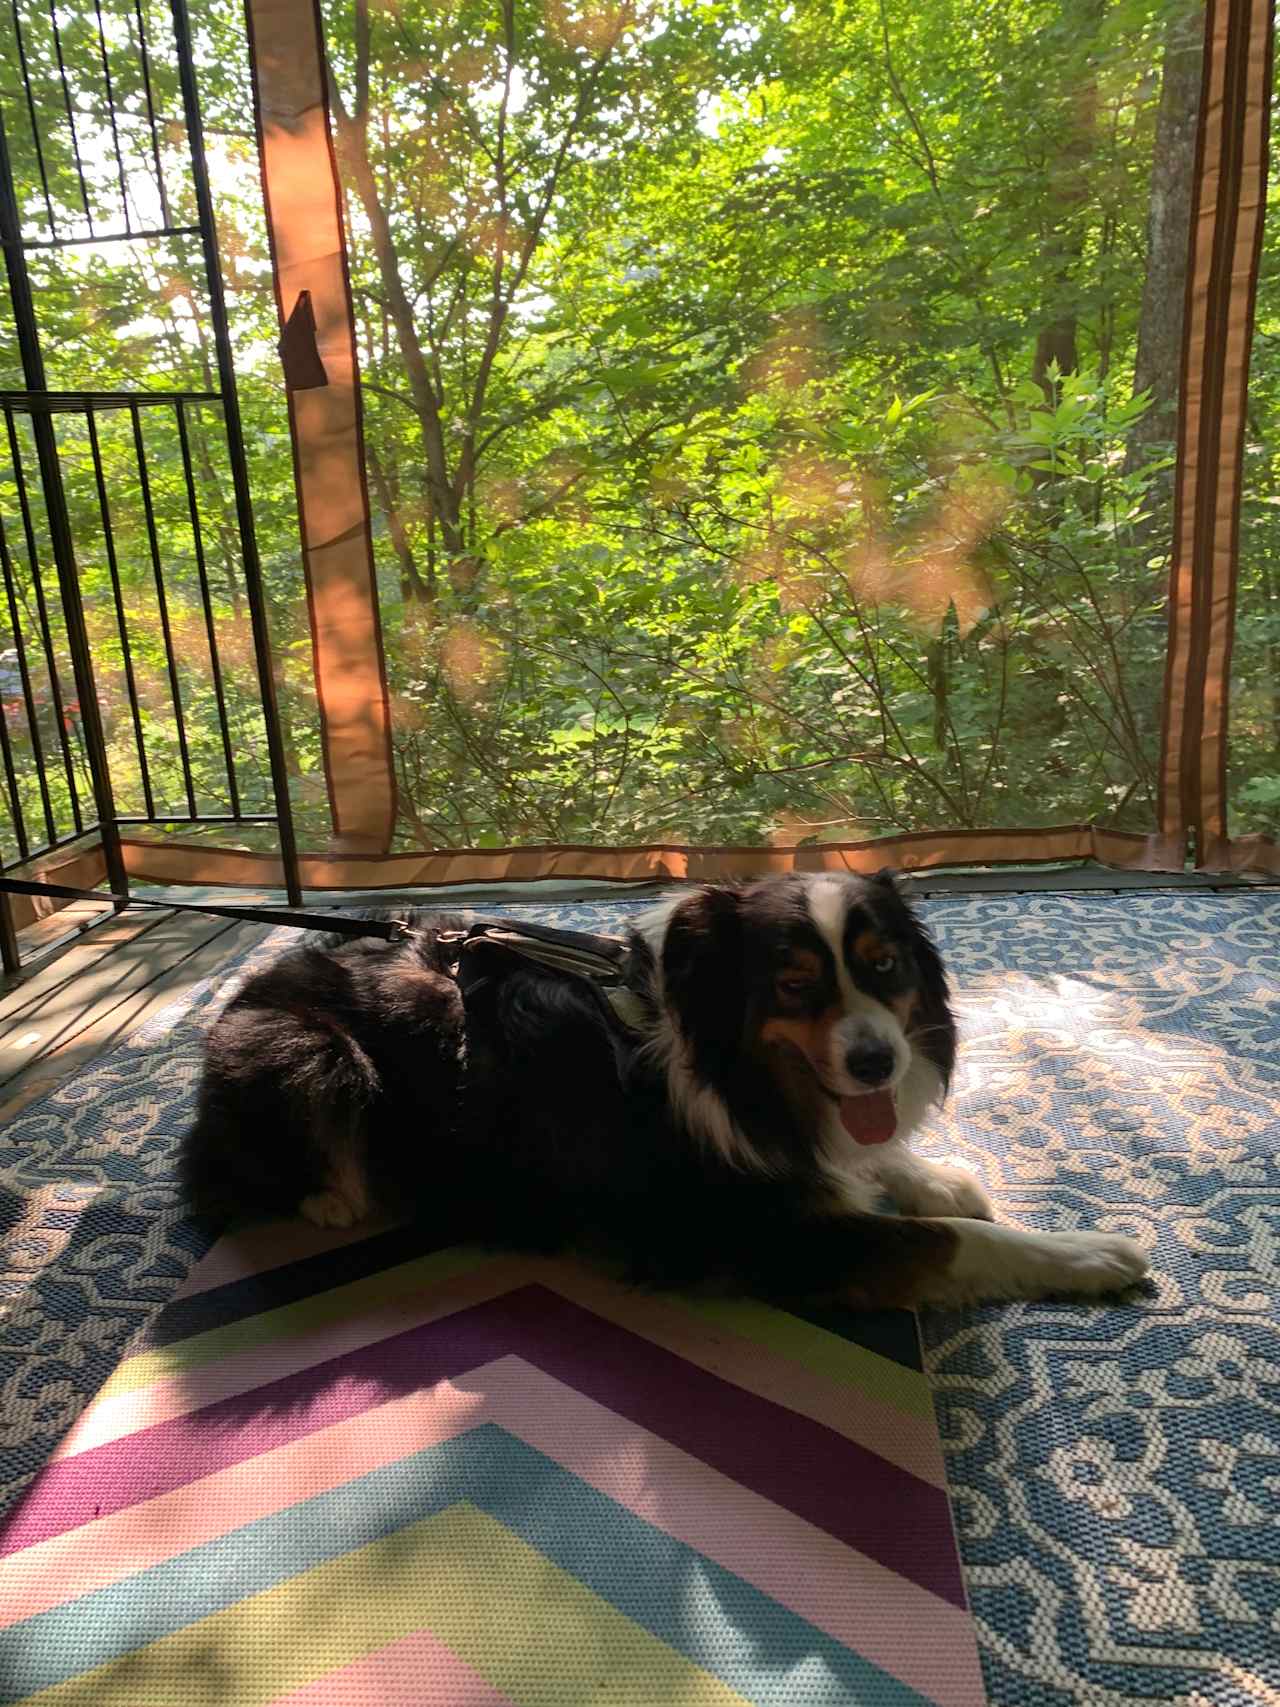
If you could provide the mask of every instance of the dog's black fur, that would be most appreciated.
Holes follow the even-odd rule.
[[[824,893],[824,928],[814,915],[812,881],[788,877],[691,891],[661,923],[632,934],[628,981],[648,1017],[640,1036],[626,1032],[588,982],[518,960],[497,946],[470,950],[465,997],[438,942],[439,932],[465,929],[467,921],[422,912],[407,916],[417,935],[401,945],[361,940],[293,950],[247,982],[212,1027],[195,1125],[182,1146],[182,1176],[192,1205],[209,1216],[303,1213],[336,1223],[372,1208],[420,1217],[435,1239],[472,1239],[546,1251],[573,1246],[620,1257],[635,1278],[667,1285],[715,1279],[774,1298],[888,1303],[947,1296],[961,1222],[876,1215],[833,1169],[830,1133],[840,1134],[836,1113],[885,1080],[877,1039],[894,1038],[898,1073],[932,1075],[940,1094],[951,1076],[957,1043],[944,970],[935,945],[892,879],[854,879]],[[849,1142],[851,1167],[877,1159]]]

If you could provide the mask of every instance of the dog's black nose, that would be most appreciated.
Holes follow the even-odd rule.
[[[846,1068],[851,1077],[866,1085],[879,1085],[890,1077],[895,1067],[895,1057],[893,1049],[886,1043],[876,1040],[857,1043],[850,1048],[845,1057]]]

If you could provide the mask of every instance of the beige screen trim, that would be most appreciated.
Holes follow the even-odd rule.
[[[332,151],[320,24],[311,0],[246,0],[263,187],[289,388],[289,406],[316,685],[336,852],[383,852],[390,846],[396,812],[389,709],[372,548],[354,327],[336,162]]]
[[[1161,773],[1160,826],[1168,838],[1192,831],[1197,866],[1207,869],[1267,869],[1266,843],[1255,837],[1234,853],[1226,841],[1226,781],[1230,661],[1238,562],[1240,498],[1249,365],[1266,190],[1273,27],[1270,0],[1209,0],[1206,17],[1205,62],[1190,239],[1170,591],[1169,634]]]
[[[1121,869],[1167,870],[1156,839],[1084,825],[1032,829],[918,833],[858,842],[787,847],[690,847],[666,843],[617,848],[564,845],[412,852],[390,855],[301,855],[300,880],[306,890],[349,890],[544,880],[703,881],[791,871],[875,871],[887,866],[910,872],[947,866],[1040,863],[1092,859]],[[282,886],[281,862],[273,855],[173,841],[150,842],[135,838],[122,842],[125,865],[131,879],[157,884],[195,883],[270,888]]]

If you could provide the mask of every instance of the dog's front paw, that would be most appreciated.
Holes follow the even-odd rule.
[[[950,1225],[955,1257],[944,1271],[924,1279],[919,1301],[950,1306],[1003,1299],[1032,1300],[1060,1297],[1096,1297],[1128,1291],[1149,1272],[1149,1260],[1140,1243],[1122,1234],[1090,1231],[1030,1232],[1003,1225],[956,1219]]]
[[[310,1195],[302,1200],[299,1206],[299,1214],[318,1228],[348,1229],[364,1218],[363,1214],[339,1191],[331,1189]]]
[[[909,1173],[889,1182],[891,1193],[904,1213],[915,1216],[948,1217],[983,1220],[995,1219],[992,1203],[981,1181],[967,1169],[947,1164],[920,1161]]]
[[[1070,1231],[1048,1235],[1044,1249],[1046,1259],[1042,1282],[1048,1290],[1067,1294],[1100,1295],[1128,1290],[1149,1275],[1150,1259],[1141,1245],[1127,1235],[1107,1232]]]

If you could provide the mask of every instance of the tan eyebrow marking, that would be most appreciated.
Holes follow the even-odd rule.
[[[795,977],[817,980],[822,976],[823,968],[819,956],[809,950],[797,949],[792,951],[787,963],[778,970],[778,978]]]
[[[816,1075],[821,1080],[830,1045],[830,1033],[842,1016],[842,1011],[837,1005],[823,1014],[810,1019],[795,1019],[776,1016],[766,1021],[760,1032],[760,1041],[767,1045],[788,1045],[803,1055]]]

